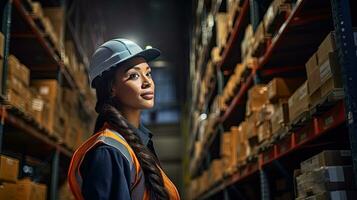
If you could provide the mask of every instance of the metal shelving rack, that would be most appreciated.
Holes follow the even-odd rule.
[[[48,78],[57,79],[59,84],[75,90],[80,94],[82,100],[84,96],[80,90],[68,68],[64,64],[59,51],[51,42],[41,29],[36,21],[36,17],[31,14],[31,6],[29,2],[24,0],[7,0],[1,2],[3,16],[2,17],[2,31],[5,37],[3,75],[0,102],[1,113],[0,114],[1,121],[0,128],[0,152],[5,154],[14,152],[26,155],[51,165],[51,171],[49,176],[48,199],[54,200],[58,198],[58,187],[60,179],[64,179],[59,173],[66,173],[73,151],[63,144],[63,142],[57,137],[52,136],[49,132],[25,113],[9,104],[6,99],[6,92],[7,88],[6,83],[8,71],[8,66],[7,61],[10,49],[19,55],[27,55],[25,62],[31,62],[30,70],[35,73],[38,78]],[[40,53],[42,60],[36,62],[32,56],[36,53]],[[23,48],[14,49],[13,46],[19,46],[24,41],[30,45]],[[11,134],[7,134],[7,130],[12,130]],[[89,112],[84,105],[84,111]],[[6,146],[6,151],[4,151],[4,146]],[[6,141],[6,145],[2,144]]]
[[[316,1],[298,0],[276,35],[268,41],[265,53],[258,59],[258,63],[249,73],[226,109],[217,120],[216,129],[209,134],[198,162],[196,162],[191,173],[193,177],[197,176],[210,155],[210,150],[215,141],[220,139],[216,136],[222,133],[218,129],[231,124],[234,117],[239,112],[243,112],[237,107],[246,101],[245,96],[250,87],[256,82],[257,77],[267,78],[287,73],[301,72],[305,70],[304,63],[314,51],[328,32],[334,30],[336,34],[336,44],[344,81],[345,100],[340,100],[331,106],[326,107],[321,111],[312,111],[310,120],[301,127],[292,130],[283,135],[279,135],[261,148],[258,154],[252,155],[244,165],[238,166],[233,174],[225,174],[222,180],[197,197],[197,199],[229,199],[228,190],[232,190],[235,195],[244,199],[236,184],[254,183],[261,195],[260,199],[269,199],[271,194],[269,190],[269,172],[285,177],[292,184],[292,176],[290,167],[294,166],[288,157],[301,156],[295,162],[301,161],[311,155],[303,155],[304,149],[312,147],[320,148],[324,145],[331,145],[331,141],[338,140],[342,149],[345,141],[351,145],[354,169],[357,173],[357,124],[355,120],[357,112],[356,103],[357,88],[352,85],[356,85],[357,71],[352,67],[357,65],[356,48],[353,40],[351,6],[354,2],[347,0]],[[249,16],[249,6],[252,1],[244,0],[240,11],[222,54],[222,60],[217,66],[218,70],[231,71],[235,63],[240,62],[242,58],[236,56],[237,46],[240,47],[241,38]],[[314,35],[309,35],[312,39],[302,44],[296,44],[301,41],[301,37],[307,37],[301,31],[312,33],[315,29]],[[296,49],[305,45],[312,48],[289,53],[286,49]],[[342,129],[347,133],[338,137],[334,131]],[[316,28],[316,22],[320,24]],[[290,42],[295,40],[299,42]]]

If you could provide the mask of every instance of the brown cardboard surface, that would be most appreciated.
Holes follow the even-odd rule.
[[[305,196],[309,196],[309,195],[322,193],[326,191],[344,190],[345,189],[351,190],[355,190],[356,188],[353,177],[353,171],[352,166],[330,166],[328,167],[324,167],[311,171],[304,173],[296,178],[298,189],[298,194],[300,197]]]
[[[16,182],[18,177],[19,169],[19,162],[17,159],[9,157],[4,155],[0,155],[0,180],[3,181],[12,182]]]
[[[272,134],[274,134],[281,128],[289,123],[289,107],[287,102],[281,102],[279,103],[274,105],[274,112],[271,118],[272,130]]]
[[[326,150],[302,162],[301,163],[300,165],[302,173],[304,173],[312,170],[317,169],[323,166],[331,166],[344,165],[348,165],[352,163],[351,154],[352,153],[348,150]]]
[[[5,197],[0,199],[23,200],[46,200],[47,192],[47,186],[42,184],[38,184],[33,182],[28,179],[24,179],[14,183],[4,183],[0,190],[0,197]]]
[[[330,32],[323,41],[320,45],[317,52],[316,52],[319,64],[320,65],[326,60],[328,59],[329,53],[334,52],[336,49],[335,39],[334,36],[334,32]]]
[[[57,80],[53,79],[46,79],[42,80],[32,80],[31,83],[32,87],[35,88],[38,93],[42,98],[48,102],[48,109],[50,114],[46,126],[51,133],[54,132],[54,128],[55,124],[57,124],[55,120],[56,116],[59,115],[58,108],[59,99],[61,98],[61,89],[59,85]]]
[[[318,66],[318,59],[316,54],[315,52],[305,64],[306,71],[308,78],[309,76]]]
[[[2,32],[0,32],[0,59],[3,59],[4,55],[4,46],[5,40],[4,36]]]
[[[216,27],[217,39],[216,43],[218,47],[222,47],[225,46],[227,38],[228,32],[228,15],[225,13],[220,13],[216,14]]]
[[[309,110],[309,93],[307,81],[299,87],[289,99],[288,101],[289,109],[289,120],[291,121],[295,120],[298,116],[304,112]]]
[[[269,82],[267,86],[268,90],[268,97],[271,102],[276,102],[280,99],[282,99],[289,98],[293,93],[304,81],[303,79],[299,78],[274,78],[273,80]]]
[[[271,130],[271,122],[269,121],[264,121],[264,122],[260,124],[257,128],[258,136],[258,142],[260,143],[270,138],[271,136],[272,131]]]
[[[260,110],[264,104],[268,103],[268,94],[266,85],[254,85],[248,92],[248,98],[247,102],[246,115],[248,116],[252,114],[254,112],[256,112]]]
[[[8,60],[8,73],[9,77],[15,77],[20,81],[26,86],[28,86],[30,81],[30,71],[27,67],[20,63],[20,61],[13,55],[9,55]]]

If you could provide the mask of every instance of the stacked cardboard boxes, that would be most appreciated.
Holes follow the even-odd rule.
[[[245,32],[243,40],[241,44],[241,52],[242,64],[247,67],[250,68],[252,68],[256,66],[257,64],[257,59],[252,55],[253,53],[253,45],[255,42],[254,33],[253,28],[251,24],[249,24],[246,29]]]
[[[295,170],[296,184],[296,195],[297,199],[323,199],[325,197],[330,197],[330,195],[342,195],[347,194],[345,199],[355,199],[356,190],[356,186],[353,177],[353,170],[351,165],[352,161],[350,151],[344,150],[326,150],[316,155],[305,161],[300,164],[301,169],[296,171]],[[331,198],[325,198],[326,200]],[[355,198],[350,198],[353,196]]]
[[[20,180],[15,183],[4,183],[4,184],[0,186],[0,199],[22,200],[46,200],[47,196],[47,187],[46,185],[33,182],[29,179],[22,179],[24,180]]]
[[[20,109],[24,112],[28,112],[28,102],[30,102],[31,96],[31,94],[29,88],[30,74],[30,70],[19,61],[14,55],[10,55],[8,58],[8,76],[7,87],[8,85],[7,96],[8,100],[11,104]]]
[[[221,12],[222,13],[217,13],[215,17],[216,17],[216,46],[220,49],[226,45],[227,39],[229,33],[228,24],[228,17],[227,13]]]
[[[308,85],[306,80],[292,95],[289,99],[288,101],[289,113],[289,119],[290,123],[292,123],[296,121],[300,116],[309,111],[310,105],[309,90]]]
[[[227,0],[227,4],[226,2],[227,8],[227,12],[228,18],[227,16],[228,23],[228,27],[232,28],[234,25],[234,20],[239,9],[239,0]]]
[[[334,36],[334,32],[330,32],[320,45],[316,53],[312,55],[312,56],[305,65],[308,79],[309,94],[311,101],[311,106],[314,107],[318,105],[320,101],[328,96],[333,93],[342,99],[343,95],[342,82],[341,68],[338,60]]]
[[[289,122],[289,114],[288,99],[294,92],[303,82],[303,79],[299,78],[281,78],[277,77],[270,81],[267,86],[268,88],[268,96],[269,100],[273,107],[272,110],[272,114],[270,119],[271,121],[272,134],[276,133],[281,129],[287,126]]]
[[[4,155],[0,155],[0,199],[22,200],[45,200],[46,198],[47,187],[42,184],[35,183],[28,179],[18,180],[19,170],[19,160]]]
[[[240,85],[242,73],[244,72],[245,68],[245,66],[241,64],[237,64],[235,68],[234,72],[230,77],[223,91],[222,96],[224,102],[227,102],[234,97],[235,94],[238,86]]]
[[[62,94],[61,88],[57,80],[53,79],[45,79],[41,80],[33,80],[31,81],[31,85],[36,91],[48,104],[48,113],[49,113],[48,117],[47,122],[43,124],[49,131],[51,133],[57,132],[56,133],[61,135],[62,131],[56,130],[56,125],[58,129],[58,126],[62,124],[57,124],[59,116],[61,116],[59,108],[59,101],[61,98],[61,92]]]

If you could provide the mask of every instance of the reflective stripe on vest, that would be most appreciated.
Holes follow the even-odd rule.
[[[80,166],[84,158],[86,153],[95,146],[101,143],[114,147],[122,153],[128,162],[130,167],[131,175],[130,191],[133,200],[143,200],[146,192],[145,187],[145,182],[143,174],[138,161],[134,153],[128,144],[122,136],[118,133],[112,130],[106,129],[96,134],[87,140],[73,155],[68,174],[68,179],[70,187],[76,199],[82,200],[83,198],[81,191],[82,185],[82,177],[80,173]]]
[[[82,200],[84,199],[81,192],[82,182],[82,177],[80,173],[80,167],[83,160],[87,152],[98,144],[103,143],[107,145],[111,146],[115,148],[121,152],[129,163],[131,174],[131,181],[130,185],[131,199],[134,200],[149,200],[150,198],[148,193],[145,187],[145,181],[143,173],[138,160],[134,152],[122,135],[121,135],[115,131],[108,129],[104,129],[106,130],[101,131],[91,137],[75,151],[71,161],[68,173],[68,180],[70,188],[72,192],[77,200]],[[165,174],[159,166],[163,178],[165,187],[169,194],[171,200],[180,200],[179,194],[175,186]]]

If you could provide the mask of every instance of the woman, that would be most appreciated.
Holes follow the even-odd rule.
[[[154,83],[151,77],[151,70],[147,63],[160,55],[160,51],[156,49],[143,50],[132,41],[124,39],[113,39],[100,46],[93,55],[89,69],[90,85],[96,89],[97,101],[95,109],[98,115],[93,136],[77,149],[72,158],[68,174],[69,185],[76,199],[114,200],[131,199],[135,200],[164,199],[178,200],[180,198],[176,188],[162,170],[153,148],[151,140],[151,133],[140,124],[140,111],[154,107]]]

